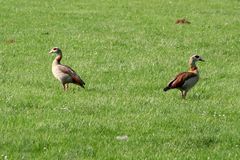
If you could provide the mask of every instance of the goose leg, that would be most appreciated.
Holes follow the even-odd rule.
[[[68,90],[69,86],[70,85],[66,84],[66,90]]]
[[[182,98],[185,99],[186,99],[187,91],[182,91]]]
[[[64,91],[66,91],[66,86],[67,85],[63,84],[62,83]]]
[[[184,98],[184,94],[182,90],[181,89],[181,94],[182,98]]]

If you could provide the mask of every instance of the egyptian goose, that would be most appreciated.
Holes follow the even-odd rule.
[[[204,61],[203,58],[198,55],[194,55],[190,57],[189,62],[190,68],[188,72],[183,72],[177,75],[173,80],[168,83],[167,87],[166,87],[163,89],[165,92],[171,89],[179,89],[181,91],[182,97],[183,98],[185,99],[188,91],[198,82],[199,78],[199,72],[197,67],[196,64],[197,61]]]
[[[85,84],[85,83],[77,74],[73,69],[68,66],[61,64],[60,62],[62,58],[62,51],[57,47],[53,47],[49,53],[50,54],[55,54],[56,56],[52,64],[52,72],[55,78],[57,78],[62,84],[65,91],[68,87],[68,83],[73,83],[77,85],[80,85],[83,89]]]

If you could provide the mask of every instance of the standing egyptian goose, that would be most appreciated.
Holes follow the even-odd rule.
[[[85,83],[77,74],[73,69],[68,66],[61,64],[60,62],[62,58],[62,51],[57,47],[53,47],[49,53],[49,54],[53,54],[53,52],[56,56],[52,64],[52,72],[55,78],[57,78],[62,84],[65,91],[68,87],[68,83],[73,83],[77,85],[80,85],[83,89],[85,84]]]
[[[179,89],[181,91],[182,97],[183,98],[185,99],[186,96],[188,91],[198,82],[199,78],[199,73],[198,69],[196,65],[196,62],[200,61],[204,61],[203,58],[198,55],[194,55],[190,57],[189,62],[190,68],[188,72],[183,72],[177,75],[173,80],[168,83],[167,87],[166,87],[162,90],[167,91],[170,89]]]

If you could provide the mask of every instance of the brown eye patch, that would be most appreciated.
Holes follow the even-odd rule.
[[[194,57],[199,58],[199,56],[197,55]]]

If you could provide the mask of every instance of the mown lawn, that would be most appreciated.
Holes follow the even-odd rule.
[[[43,0],[34,1],[26,0],[0,0],[0,136],[0,155],[2,159],[127,159],[240,159],[240,98],[240,67],[240,44],[240,0],[205,0],[201,1],[189,0],[180,1],[158,0],[80,0],[47,1]],[[170,79],[174,77],[177,73],[188,69],[187,63],[190,56],[195,53],[202,55],[207,62],[198,64],[201,78],[199,82],[189,93],[186,100],[182,100],[179,91],[173,90],[166,93],[162,91]],[[51,72],[51,63],[54,58],[47,53],[54,46],[60,47],[64,53],[62,63],[69,65],[80,74],[86,83],[86,90],[72,84],[66,93],[60,84],[53,76]],[[186,18],[192,23],[188,25],[176,25],[175,21],[179,18]],[[116,136],[129,136],[127,141],[116,140]]]

